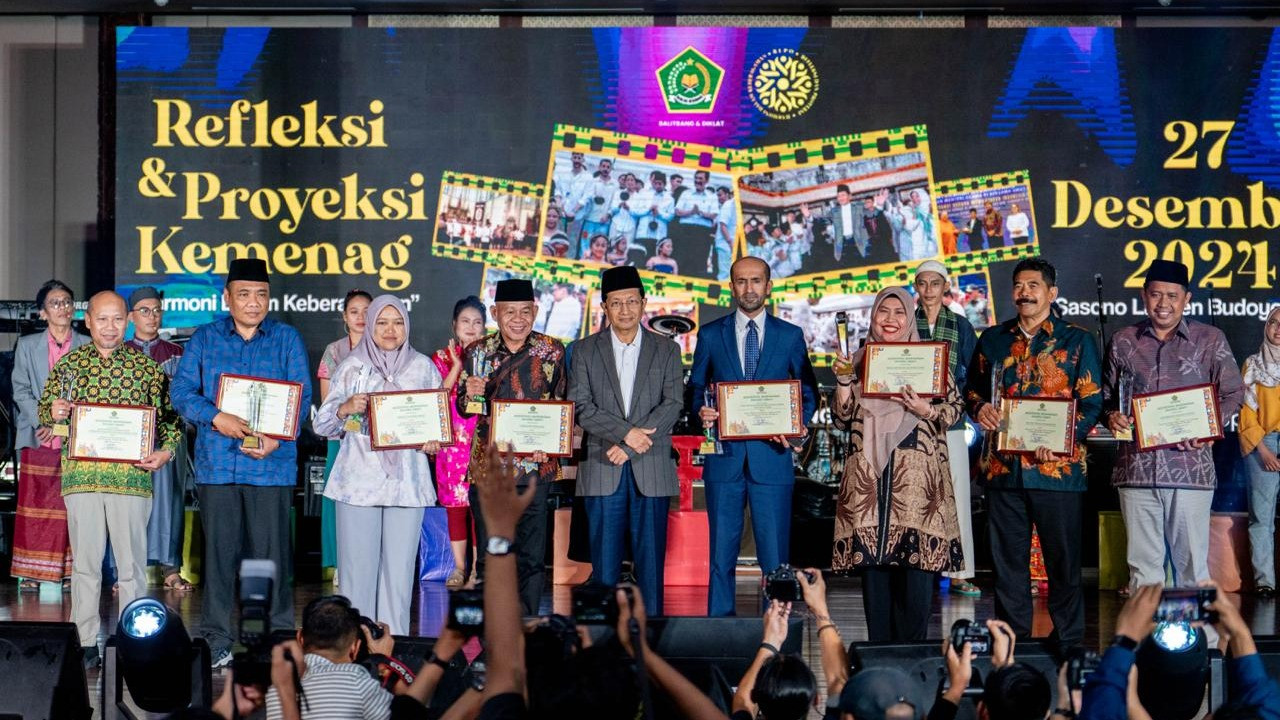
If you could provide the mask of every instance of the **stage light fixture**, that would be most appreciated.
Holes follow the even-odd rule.
[[[1210,682],[1211,660],[1206,636],[1202,630],[1186,622],[1167,622],[1158,624],[1148,639],[1141,644],[1136,653],[1135,664],[1138,669],[1138,697],[1151,716],[1167,720],[1189,720],[1198,717]]]
[[[1168,652],[1177,653],[1185,652],[1194,648],[1199,638],[1198,632],[1187,622],[1167,622],[1158,624],[1152,634],[1152,640],[1160,647]]]
[[[207,706],[211,701],[211,671],[209,647],[203,639],[191,640],[179,615],[155,598],[143,597],[129,604],[120,615],[116,632],[107,642],[102,689],[102,708],[107,717],[134,717],[123,702],[123,691],[126,686],[133,703],[140,709],[154,713],[171,712],[192,706]]]

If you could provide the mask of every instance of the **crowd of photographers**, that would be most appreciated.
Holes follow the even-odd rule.
[[[1017,637],[1006,623],[958,621],[942,646],[943,676],[932,691],[929,677],[890,666],[854,669],[828,609],[823,576],[812,569],[793,573],[796,597],[803,602],[819,647],[823,685],[800,656],[783,653],[794,603],[774,597],[765,613],[761,644],[732,696],[719,702],[689,681],[648,645],[643,597],[622,585],[601,598],[597,620],[607,622],[614,633],[593,634],[570,618],[554,616],[527,624],[521,616],[515,554],[491,555],[481,596],[453,611],[430,656],[415,673],[396,660],[394,641],[386,626],[376,626],[340,596],[322,597],[308,604],[297,638],[272,647],[269,682],[244,683],[232,667],[223,693],[211,710],[187,710],[172,717],[245,717],[265,706],[268,719],[381,718],[622,718],[654,718],[799,720],[813,715],[844,720],[946,720],[971,714],[984,720],[1115,719],[1187,720],[1204,715],[1212,660],[1221,657],[1209,649],[1204,627],[1211,626],[1221,642],[1226,689],[1211,716],[1217,720],[1280,719],[1280,687],[1268,676],[1251,635],[1234,604],[1210,586],[1174,599],[1159,586],[1142,587],[1124,606],[1116,620],[1114,640],[1101,656],[1083,652],[1061,660],[1054,687],[1041,669],[1017,659]],[[509,537],[534,495],[534,485],[518,493],[510,464],[494,453],[479,488],[484,519],[492,534]],[[463,653],[471,635],[483,637],[483,654]],[[974,666],[980,656],[989,668],[984,679]]]

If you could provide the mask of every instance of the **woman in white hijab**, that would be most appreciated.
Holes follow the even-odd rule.
[[[1264,326],[1263,339],[1259,352],[1246,359],[1242,371],[1246,393],[1239,420],[1239,442],[1250,481],[1249,498],[1249,532],[1256,590],[1259,595],[1269,598],[1275,594],[1276,580],[1273,554],[1277,493],[1280,488],[1280,375],[1280,305],[1271,309]]]

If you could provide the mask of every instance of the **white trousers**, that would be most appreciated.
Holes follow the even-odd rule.
[[[73,572],[71,580],[71,618],[77,627],[81,646],[96,646],[101,628],[100,604],[102,577],[102,563],[109,535],[118,576],[118,612],[146,592],[147,527],[152,505],[152,498],[100,492],[71,493],[64,497],[67,513],[69,536],[73,554]]]
[[[424,513],[423,507],[363,507],[335,501],[336,537],[341,591],[362,614],[389,625],[393,634],[404,635],[409,631],[415,566]]]
[[[964,559],[963,570],[944,574],[944,576],[956,580],[966,580],[975,577],[975,566],[971,500],[969,450],[965,440],[965,427],[947,431],[947,440],[950,468],[961,538],[961,542]]]
[[[1166,584],[1166,561],[1172,567],[1174,587],[1191,587],[1210,578],[1208,564],[1211,505],[1214,493],[1210,490],[1158,488],[1119,488],[1119,498],[1127,535],[1127,556],[1130,575],[1130,589],[1153,584]]]

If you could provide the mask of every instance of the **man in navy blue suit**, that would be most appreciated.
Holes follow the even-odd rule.
[[[723,453],[706,456],[703,475],[710,528],[710,582],[707,613],[711,616],[733,615],[735,604],[735,573],[743,526],[743,504],[749,502],[760,569],[768,574],[788,559],[792,493],[794,481],[792,447],[784,437],[767,440],[723,441]],[[699,332],[690,380],[694,409],[707,427],[719,417],[717,410],[704,404],[704,390],[710,383],[795,379],[801,381],[804,423],[809,421],[816,407],[816,381],[801,328],[766,313],[772,286],[768,264],[756,257],[743,257],[731,266],[732,295],[737,306],[736,312],[703,325]]]

